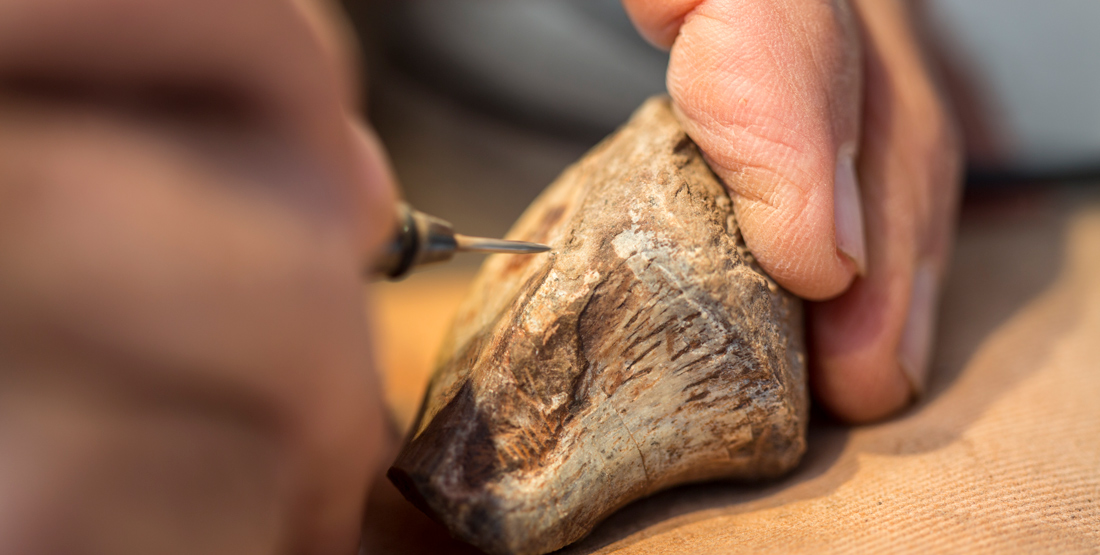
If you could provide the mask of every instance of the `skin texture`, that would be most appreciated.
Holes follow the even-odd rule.
[[[952,120],[930,74],[912,27],[907,5],[896,0],[729,0],[683,1],[626,0],[625,5],[642,34],[657,45],[672,48],[667,85],[687,129],[729,189],[746,242],[763,267],[781,284],[801,297],[822,302],[811,305],[808,317],[816,398],[840,418],[857,423],[879,419],[904,407],[923,388],[938,285],[951,244],[960,180],[961,147]],[[865,260],[853,260],[838,244],[834,185],[839,151],[846,145],[859,145],[856,153]]]
[[[0,3],[0,445],[0,553],[351,553],[370,477],[385,461],[386,443],[362,305],[361,272],[390,230],[393,184],[380,146],[357,116],[352,42],[330,4],[312,0],[11,0]],[[960,160],[954,130],[925,66],[903,5],[893,0],[827,1],[763,0],[629,1],[625,4],[643,34],[672,52],[668,87],[684,125],[730,191],[748,247],[777,281],[795,294],[822,301],[808,312],[814,385],[820,402],[851,422],[878,419],[904,406],[923,382],[927,331],[934,304],[936,286],[950,243]],[[834,199],[838,151],[858,152],[858,226],[838,226]]]

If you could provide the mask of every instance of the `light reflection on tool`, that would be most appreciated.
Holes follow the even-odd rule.
[[[550,251],[550,247],[535,243],[465,236],[455,233],[450,223],[416,210],[401,202],[398,206],[398,218],[397,229],[393,239],[381,256],[373,269],[376,276],[391,279],[398,279],[408,274],[411,270],[423,265],[451,260],[456,252],[534,254]]]

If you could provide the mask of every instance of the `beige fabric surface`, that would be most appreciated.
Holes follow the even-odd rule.
[[[922,401],[890,421],[868,426],[847,428],[815,413],[804,463],[791,475],[774,483],[706,483],[677,488],[635,503],[612,516],[586,539],[564,550],[564,554],[608,554],[901,552],[1100,553],[1100,193],[1066,189],[1042,195],[1018,195],[968,204],[964,211],[954,265],[945,288],[932,380]],[[377,289],[386,390],[397,421],[406,426],[416,410],[435,349],[470,276],[442,271]],[[364,553],[474,553],[418,512],[383,482],[372,495],[365,524]]]

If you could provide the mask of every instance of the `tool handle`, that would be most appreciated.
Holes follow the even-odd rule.
[[[450,260],[458,248],[451,223],[418,211],[402,202],[397,205],[397,223],[394,236],[374,265],[372,273],[376,276],[394,280],[401,279],[413,269],[423,265]]]

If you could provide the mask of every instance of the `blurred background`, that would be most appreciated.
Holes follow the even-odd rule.
[[[450,220],[464,233],[502,235],[535,195],[565,167],[623,121],[648,96],[663,92],[667,54],[648,45],[633,29],[618,0],[452,0],[442,1],[345,1],[366,53],[369,114],[391,154],[408,200],[417,207]],[[970,190],[1100,175],[1100,34],[1100,2],[1085,0],[926,0],[918,5],[933,55],[944,63],[948,85],[960,105],[970,148]],[[467,265],[480,262],[476,257],[464,259]]]

